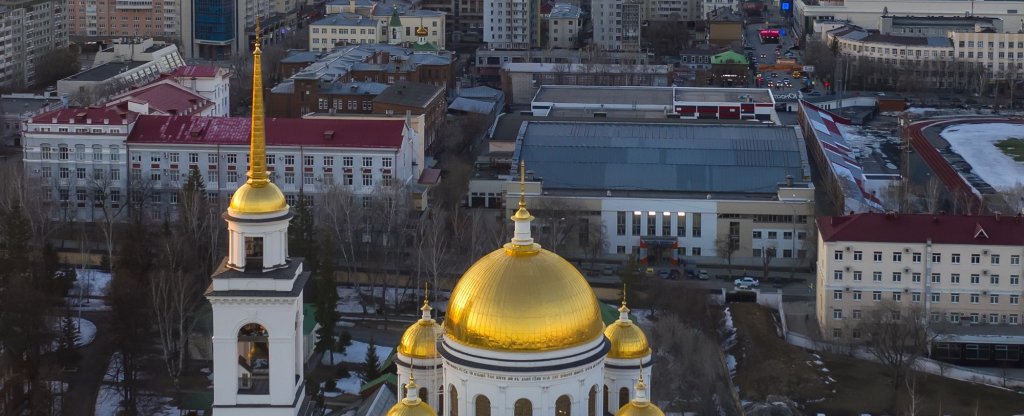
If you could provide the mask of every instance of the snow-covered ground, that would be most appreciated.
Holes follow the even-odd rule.
[[[336,391],[330,392],[324,391],[324,397],[336,397],[342,394],[348,394],[357,395],[363,383],[360,377],[354,373],[351,373],[348,377],[335,380],[336,384]],[[320,387],[324,388],[325,383],[321,383]]]
[[[364,312],[360,297],[357,293],[356,289],[352,287],[338,287],[339,301],[335,310],[344,314],[361,314]],[[404,302],[413,302],[417,303],[422,302],[423,293],[422,289],[397,288],[389,287],[387,291],[387,300],[389,305],[394,304],[396,298],[400,298]],[[439,292],[439,301],[430,303],[435,311],[447,311],[447,300],[450,295],[446,292]],[[369,303],[366,307],[366,313],[371,314],[376,314],[375,306]],[[385,293],[382,287],[377,287],[375,290],[375,297],[379,298]],[[370,295],[370,286],[363,286],[360,291],[364,295]]]
[[[367,351],[369,347],[368,343],[357,341],[352,341],[351,345],[347,347],[344,354],[334,353],[334,363],[346,362],[351,363],[360,363],[365,362]],[[393,347],[377,345],[376,348],[378,358],[382,361],[391,354]],[[330,357],[328,352],[324,352],[321,362],[326,365],[330,365]]]
[[[111,358],[98,394],[94,411],[94,416],[116,416],[120,407],[122,397],[118,388],[119,373],[121,364],[120,354],[115,353]],[[155,416],[177,416],[181,414],[179,409],[172,404],[172,399],[162,396],[150,391],[141,391],[138,398],[140,410],[143,414]],[[139,379],[147,379],[144,373]]]
[[[106,291],[110,284],[112,278],[110,273],[91,269],[76,269],[77,277],[67,299],[68,303],[75,310],[91,311],[92,310],[108,310],[109,308],[102,299],[90,299],[90,297],[97,298],[101,298],[106,295]]]
[[[1024,138],[1024,126],[1017,124],[997,123],[987,124],[960,124],[947,127],[940,133],[941,137],[949,142],[952,150],[964,158],[971,166],[973,172],[990,185],[999,190],[1005,190],[1024,182],[1024,163],[1015,161],[995,146],[996,142],[1010,138]]]
[[[76,347],[83,347],[93,342],[96,336],[97,329],[94,323],[88,320],[80,318],[72,318],[72,319],[79,331],[79,339],[76,343]],[[58,332],[60,332],[60,323],[63,318],[54,321],[54,329]],[[56,351],[59,346],[59,341],[53,341],[51,345],[52,350]]]

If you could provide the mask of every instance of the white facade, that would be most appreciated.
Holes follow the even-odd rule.
[[[187,72],[176,71],[172,76],[182,85],[214,103],[214,107],[208,115],[217,117],[230,116],[230,110],[229,106],[230,100],[230,79],[231,75],[228,70],[221,68],[217,68],[215,73],[211,76],[203,75],[194,75]],[[184,67],[183,69],[187,69],[191,67]]]
[[[959,16],[972,15],[999,18],[1004,22],[1004,30],[1008,32],[1018,32],[1022,27],[1020,12],[1024,11],[1024,1],[978,1],[968,2],[937,0],[914,0],[899,2],[894,2],[883,0],[868,0],[822,1],[809,4],[802,0],[796,0],[793,5],[795,12],[794,26],[798,33],[803,31],[806,25],[815,19],[838,20],[848,20],[852,24],[868,29],[878,29],[879,19],[884,13],[901,16]]]
[[[483,16],[484,22],[483,40],[489,48],[496,49],[528,50],[533,47],[539,47],[540,33],[539,11],[534,1],[526,0],[483,0],[484,10]]]
[[[608,254],[639,254],[642,237],[674,237],[678,240],[680,256],[714,256],[717,233],[717,202],[710,200],[658,199],[622,198],[604,198],[602,202],[601,219],[605,227],[608,241]],[[670,231],[668,235],[664,235],[663,231],[667,224]],[[653,232],[649,226],[652,220],[654,225]]]

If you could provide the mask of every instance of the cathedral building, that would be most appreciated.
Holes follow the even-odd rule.
[[[533,416],[544,415],[662,414],[647,398],[645,380],[651,380],[652,353],[645,335],[629,318],[629,311],[624,302],[620,310],[620,318],[606,327],[601,319],[598,301],[590,286],[574,266],[556,254],[540,247],[532,238],[530,228],[533,218],[521,197],[518,210],[513,216],[514,234],[511,242],[481,258],[465,272],[453,291],[443,325],[432,320],[430,306],[424,302],[422,318],[407,329],[398,346],[396,358],[398,381],[412,391],[392,409],[389,415],[427,414],[488,416],[493,415]],[[409,397],[416,397],[414,413]]]
[[[447,316],[440,325],[431,317],[432,308],[424,301],[421,318],[406,330],[396,351],[397,381],[404,386],[403,397],[386,413],[390,415],[498,416],[638,415],[664,416],[661,410],[649,401],[645,380],[651,380],[652,352],[644,333],[629,319],[629,310],[623,301],[619,319],[605,327],[596,295],[579,271],[565,259],[535,243],[531,235],[532,216],[526,208],[524,166],[520,165],[521,193],[511,241],[480,259],[465,272],[451,295]],[[261,75],[261,53],[258,41],[254,53],[254,83],[248,179],[234,194],[224,217],[228,224],[229,253],[214,275],[206,295],[212,305],[213,331],[214,415],[291,416],[308,414],[310,401],[304,390],[302,321],[302,293],[310,274],[303,270],[302,259],[288,257],[287,230],[292,214],[282,191],[271,181],[267,170]]]

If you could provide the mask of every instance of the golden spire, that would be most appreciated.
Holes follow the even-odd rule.
[[[519,172],[520,170],[520,192],[519,207],[522,209],[526,207],[525,196],[525,160],[521,160],[520,167]]]
[[[431,319],[431,313],[432,309],[429,305],[428,288],[428,282],[424,282],[424,298],[422,307],[420,308],[422,313],[421,320],[427,321]]]
[[[627,288],[626,284],[623,284],[622,299],[620,308],[617,310],[620,312],[620,316],[619,321],[628,321],[629,319],[628,314],[630,310],[627,306]]]
[[[539,248],[533,241],[530,231],[530,224],[534,218],[527,209],[525,198],[525,161],[521,161],[519,169],[520,173],[520,190],[519,207],[515,214],[511,217],[514,223],[514,232],[512,240],[512,247],[514,252],[525,253],[537,253]]]
[[[264,106],[262,82],[260,26],[259,15],[256,20],[256,29],[255,46],[253,54],[252,112],[251,119],[250,164],[247,183],[251,186],[257,188],[266,186],[269,182],[269,176],[266,165],[266,148],[265,127]]]

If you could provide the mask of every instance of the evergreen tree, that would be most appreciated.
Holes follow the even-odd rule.
[[[316,309],[315,318],[320,327],[317,331],[318,338],[314,347],[317,352],[331,351],[330,364],[334,365],[334,357],[336,325],[340,315],[335,309],[339,299],[336,281],[334,277],[335,268],[333,258],[328,255],[319,255],[320,263],[316,268],[316,275],[314,279],[315,291],[315,300]],[[329,253],[332,245],[329,239],[321,243],[320,250]]]
[[[76,363],[79,359],[80,355],[77,349],[81,339],[80,334],[79,321],[72,316],[70,307],[65,308],[64,316],[61,318],[57,354],[62,365],[68,367]]]
[[[344,354],[346,350],[351,344],[351,334],[344,329],[338,337],[338,340],[334,351],[338,353]]]
[[[371,381],[381,376],[380,361],[374,342],[374,340],[371,336],[364,363],[364,381]]]
[[[315,222],[312,205],[309,198],[300,193],[297,199],[297,203],[293,209],[294,217],[289,227],[289,251],[293,256],[306,258],[307,264],[313,264],[315,260],[311,258],[317,254],[314,246],[315,240]]]
[[[0,253],[5,253],[0,259],[0,276],[4,277],[0,281],[10,277],[23,275],[29,272],[31,264],[31,251],[30,242],[32,234],[30,225],[22,210],[21,205],[13,205],[4,222],[2,238],[0,242]]]

